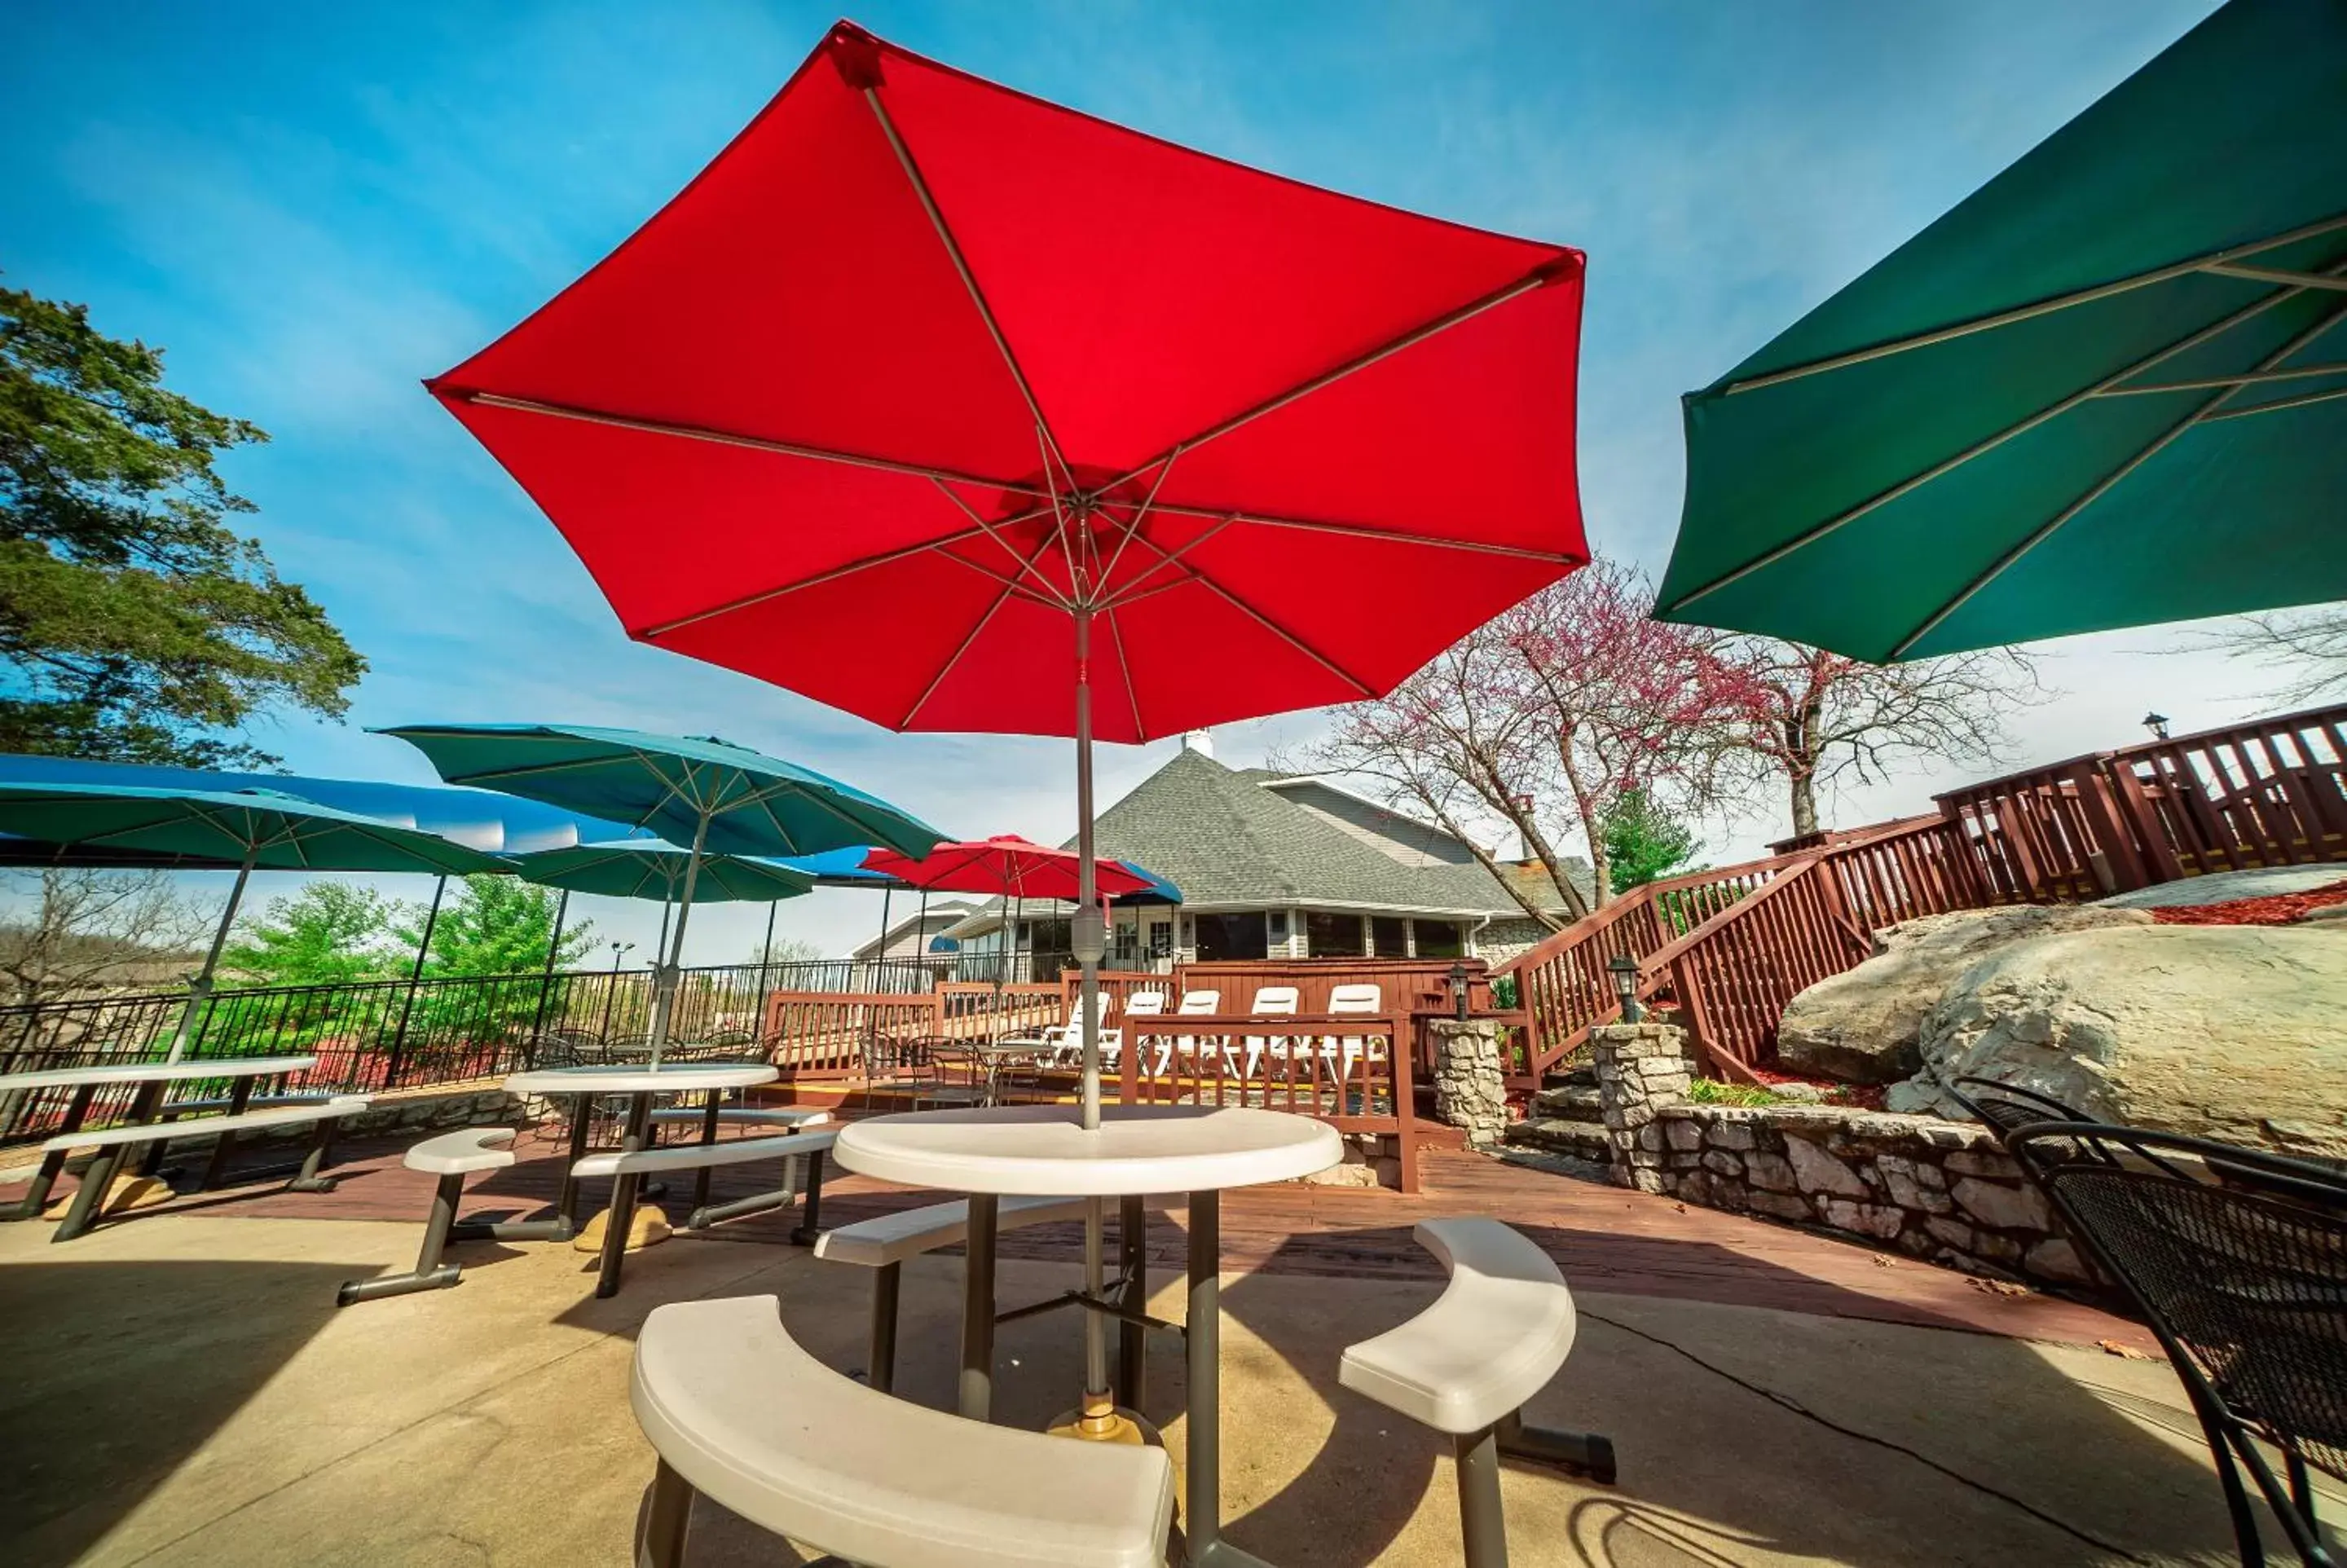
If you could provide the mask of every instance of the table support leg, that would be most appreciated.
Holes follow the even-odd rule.
[[[596,1296],[600,1299],[614,1296],[620,1288],[624,1256],[634,1214],[640,1177],[635,1172],[622,1172],[615,1177],[603,1245]],[[648,1092],[632,1095],[622,1141],[623,1151],[631,1152],[642,1148],[652,1098]]]
[[[199,1184],[199,1192],[215,1188],[223,1178],[237,1142],[237,1135],[232,1130],[217,1133],[213,1149]],[[231,1089],[228,1115],[232,1118],[247,1112],[255,1081],[250,1076],[238,1078]]]
[[[116,1174],[142,1152],[137,1144],[106,1145],[85,1171],[69,1211],[51,1238],[53,1244],[77,1238],[97,1222]],[[132,1102],[128,1119],[133,1125],[154,1122],[167,1085],[157,1080],[142,1085]]]
[[[701,1142],[704,1147],[717,1143],[723,1091],[711,1090],[706,1096]],[[713,1168],[704,1164],[697,1173],[692,1205],[694,1212],[709,1208],[709,1195]]]
[[[1146,1312],[1148,1302],[1145,1238],[1146,1213],[1142,1196],[1135,1194],[1122,1196],[1120,1206],[1119,1235],[1121,1273],[1125,1284],[1119,1303],[1132,1313]],[[1146,1329],[1142,1323],[1127,1317],[1119,1326],[1117,1403],[1127,1410],[1140,1411],[1144,1399]]]
[[[560,1235],[555,1239],[569,1239],[578,1234],[579,1182],[571,1173],[579,1160],[585,1157],[589,1130],[589,1097],[581,1095],[573,1098],[570,1134],[556,1207]]]
[[[963,1418],[984,1421],[989,1419],[995,1325],[995,1255],[999,1199],[992,1194],[971,1194],[968,1201],[961,1365],[958,1409]]]
[[[1194,1191],[1188,1201],[1187,1315],[1186,1318],[1187,1417],[1186,1495],[1183,1523],[1193,1564],[1201,1563],[1219,1541],[1219,1194]]]
[[[29,1220],[40,1217],[55,1181],[64,1167],[67,1151],[61,1148],[45,1153],[24,1199],[0,1212],[0,1220]],[[77,1132],[84,1122],[97,1086],[93,1082],[76,1086],[58,1133],[68,1134]]]

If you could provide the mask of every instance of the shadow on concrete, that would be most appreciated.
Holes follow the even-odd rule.
[[[7,1375],[0,1379],[0,1558],[25,1565],[75,1561],[131,1512],[296,1355],[332,1316],[338,1282],[371,1272],[368,1265],[171,1262],[15,1265],[0,1271],[0,1322],[7,1325]]]

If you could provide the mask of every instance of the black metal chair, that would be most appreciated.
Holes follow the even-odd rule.
[[[1956,1078],[1949,1088],[1950,1094],[1977,1119],[1987,1125],[2002,1143],[2021,1128],[2046,1122],[2091,1122],[2095,1119],[2055,1098],[2015,1085],[1983,1077],[1968,1075]]]
[[[2321,1543],[2309,1468],[2347,1480],[2347,1182],[2317,1165],[2215,1142],[2090,1122],[2043,1122],[2012,1134],[2008,1147],[2042,1187],[2076,1239],[2137,1303],[2166,1349],[2207,1434],[2245,1565],[2263,1564],[2264,1549],[2239,1471],[2247,1469],[2303,1563],[2330,1568],[2339,1561]],[[2287,1482],[2276,1477],[2259,1442],[2281,1450]]]

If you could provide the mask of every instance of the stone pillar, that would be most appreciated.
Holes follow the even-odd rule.
[[[1668,1191],[1665,1130],[1655,1120],[1660,1109],[1686,1102],[1693,1073],[1684,1051],[1685,1030],[1666,1024],[1644,1022],[1601,1026],[1591,1030],[1591,1040],[1615,1184],[1658,1194]]]
[[[1497,1020],[1439,1019],[1428,1020],[1434,1046],[1436,1115],[1442,1122],[1463,1129],[1471,1148],[1497,1148],[1503,1143],[1507,1122],[1504,1066]]]

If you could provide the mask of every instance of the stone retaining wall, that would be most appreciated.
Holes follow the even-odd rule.
[[[348,1139],[399,1135],[422,1138],[436,1132],[475,1125],[518,1125],[525,1120],[523,1099],[498,1088],[381,1097],[364,1112],[339,1120],[335,1133],[337,1143]],[[257,1129],[239,1134],[239,1145],[286,1142],[305,1143],[314,1134],[314,1124],[302,1123]],[[210,1142],[198,1137],[201,1125],[200,1119],[190,1119],[189,1144]]]
[[[1807,1104],[1752,1107],[1693,1103],[1687,1098],[1693,1079],[1681,1030],[1643,1022],[1596,1029],[1592,1036],[1614,1179],[1620,1184],[1707,1206],[1829,1228],[1879,1246],[1963,1269],[2060,1284],[2083,1283],[2089,1277],[2045,1201],[1984,1126],[1975,1123]]]

